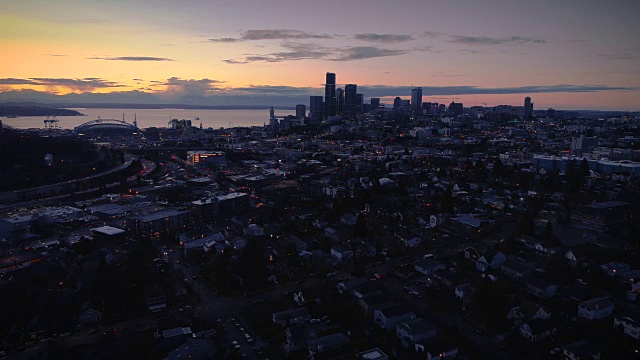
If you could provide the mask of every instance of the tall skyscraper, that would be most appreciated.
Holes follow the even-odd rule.
[[[338,88],[337,90],[336,88],[336,101],[337,105],[336,112],[339,115],[344,113],[344,91],[342,88]]]
[[[376,110],[380,108],[380,98],[371,98],[370,102],[371,104],[371,111]]]
[[[310,96],[310,117],[313,122],[321,122],[324,117],[324,104],[322,96]]]
[[[335,73],[326,72],[325,91],[325,117],[336,116],[336,77]]]
[[[412,89],[411,94],[411,107],[413,111],[419,112],[421,111],[422,101],[422,89],[421,87],[417,87]]]
[[[345,98],[344,113],[347,115],[356,115],[357,101],[356,97],[357,95],[357,84],[347,84],[345,87]]]
[[[531,99],[528,95],[526,98],[525,96],[524,107],[524,116],[522,116],[526,119],[528,119],[532,117],[533,109],[533,102],[532,104]]]
[[[361,114],[363,113],[364,95],[362,94],[356,94],[356,114]]]
[[[451,102],[448,109],[453,115],[458,116],[462,115],[464,112],[464,108],[462,103],[459,103]]]
[[[296,104],[296,117],[299,119],[304,119],[306,115],[306,105],[302,104],[298,104],[297,106]]]
[[[393,107],[394,110],[399,110],[401,106],[402,99],[400,97],[396,97],[394,100]]]

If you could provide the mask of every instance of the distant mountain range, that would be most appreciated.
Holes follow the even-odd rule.
[[[0,91],[0,103],[7,103],[16,104],[20,103],[43,104],[47,106],[65,107],[116,108],[158,109],[164,108],[201,109],[267,109],[271,106],[275,106],[279,109],[295,109],[295,104],[307,104],[310,98],[306,95],[292,96],[274,96],[250,94],[246,95],[235,94],[215,97],[193,94],[171,98],[167,98],[153,94],[140,91],[101,93],[73,93],[58,95],[40,91],[30,90]]]
[[[0,104],[0,108],[31,108],[38,107],[42,109],[50,109],[67,110],[62,108],[106,108],[129,109],[164,109],[168,108],[179,109],[201,109],[224,110],[260,110],[269,109],[270,106],[266,105],[198,105],[176,104],[144,104],[122,103],[48,103],[26,102],[6,102]],[[22,115],[17,112],[6,112],[6,114],[0,112],[0,116],[12,115],[13,114],[21,116],[38,116],[43,114],[29,115]],[[278,109],[289,110],[295,110],[295,107],[289,106],[278,106]],[[62,116],[59,114],[48,113],[43,115],[53,115]]]

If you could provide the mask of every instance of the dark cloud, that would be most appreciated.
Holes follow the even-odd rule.
[[[545,39],[522,36],[498,37],[472,36],[450,35],[451,39],[449,42],[461,44],[472,45],[500,45],[504,44],[509,45],[516,45],[528,43],[546,43]]]
[[[346,47],[348,48],[343,48],[338,52],[337,56],[331,58],[328,60],[339,61],[343,61],[358,60],[382,57],[395,56],[402,55],[408,52],[407,50],[395,50],[382,48],[372,47]]]
[[[37,83],[36,85],[46,86],[54,88],[57,87],[65,87],[75,91],[91,91],[98,88],[105,88],[124,87],[124,85],[111,81],[100,78],[89,77],[89,78],[76,79],[70,78],[29,78]]]
[[[136,78],[135,78],[131,80],[138,81],[144,81],[144,79]]]
[[[439,72],[431,75],[433,77],[465,77],[468,75],[460,74],[452,74],[443,72]]]
[[[176,77],[171,77],[164,82],[163,85],[172,86],[181,86],[193,84],[198,84],[202,85],[211,86],[215,84],[220,84],[225,82],[225,81],[209,79],[208,78],[198,79],[183,79]]]
[[[442,35],[444,35],[444,33],[432,31],[425,31],[421,34],[427,37],[434,38],[438,37]]]
[[[317,34],[298,30],[286,29],[266,29],[262,30],[248,30],[242,33],[240,37],[235,38],[229,37],[216,38],[208,39],[213,42],[225,43],[243,41],[270,40],[288,40],[311,39],[329,39],[335,37],[328,34]]]
[[[225,43],[231,43],[241,41],[241,39],[237,38],[224,37],[222,38],[214,38],[208,39],[212,42]]]
[[[612,60],[633,60],[637,58],[637,56],[627,53],[623,53],[619,54],[599,54],[595,56],[597,57],[601,57]]]
[[[386,34],[364,33],[356,34],[353,37],[358,40],[370,42],[387,43],[399,43],[414,40],[414,39],[411,35],[395,34]]]
[[[54,57],[65,57],[69,55],[64,54],[45,54],[43,55]]]
[[[249,62],[247,61],[241,60],[227,59],[222,60],[222,61],[228,64],[234,64],[232,65],[242,64],[246,64]]]
[[[276,52],[265,54],[253,54],[245,55],[244,58],[223,60],[229,64],[244,64],[256,62],[264,62],[271,63],[311,59],[322,59],[332,61],[341,61],[360,60],[379,57],[394,56],[405,54],[411,50],[395,50],[370,46],[336,47],[330,47],[309,43],[285,42],[281,44],[285,51]]]
[[[139,56],[122,56],[118,57],[92,57],[88,59],[97,60],[121,61],[174,61],[173,59],[161,57]]]
[[[0,85],[38,85],[38,83],[34,81],[29,79],[9,78],[4,78],[0,79]]]

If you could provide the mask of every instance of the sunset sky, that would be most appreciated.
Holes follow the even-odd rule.
[[[0,73],[0,101],[63,101],[224,105],[308,105],[308,95],[321,95],[325,72],[336,72],[338,84],[356,83],[366,99],[382,96],[387,104],[396,96],[408,97],[412,86],[423,86],[426,101],[444,102],[461,101],[467,106],[507,104],[522,105],[524,96],[531,96],[536,108],[640,110],[640,1],[624,0],[456,0],[440,1],[418,0],[190,0],[180,1],[158,0],[30,0],[18,1],[0,0],[0,39],[2,46]]]

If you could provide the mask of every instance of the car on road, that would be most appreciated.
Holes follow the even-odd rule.
[[[240,344],[236,341],[234,341],[236,340],[232,341],[232,345],[235,349],[239,349],[241,348]]]

